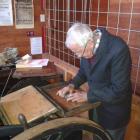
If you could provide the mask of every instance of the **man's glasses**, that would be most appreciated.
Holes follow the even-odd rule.
[[[84,56],[85,51],[87,47],[88,41],[87,42],[85,45],[84,49],[82,50],[76,50],[78,51],[70,50],[78,57],[76,58],[80,58]],[[81,48],[83,48],[82,46]]]
[[[83,57],[86,49],[87,48],[88,40],[87,43],[86,43],[83,51],[81,57]]]

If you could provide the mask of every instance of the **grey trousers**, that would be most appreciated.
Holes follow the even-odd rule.
[[[125,127],[113,130],[107,130],[107,131],[110,135],[112,138],[112,140],[124,140],[124,138],[127,126],[125,126]],[[96,111],[96,109],[94,109],[93,114],[93,120],[98,123],[98,117]],[[100,140],[100,139],[94,136],[93,135],[93,140]]]
[[[107,130],[111,136],[112,138],[112,140],[124,140],[126,129],[126,127],[124,127],[119,129],[113,130]]]

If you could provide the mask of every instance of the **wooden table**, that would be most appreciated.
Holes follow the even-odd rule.
[[[31,77],[35,77],[40,76],[41,77],[46,76],[50,76],[58,74],[60,74],[60,70],[58,70],[58,69],[54,64],[53,62],[49,62],[48,65],[40,69],[27,69],[29,68],[25,69],[16,69],[14,73],[13,74],[13,78],[22,78]]]
[[[49,62],[47,66],[42,68],[43,69],[16,69],[12,76],[15,79],[19,79],[19,82],[13,86],[11,88],[8,92],[9,93],[20,89],[29,85],[38,86],[42,86],[47,84],[54,83],[58,82],[63,81],[63,75],[62,71],[59,70],[54,64],[55,63]]]
[[[47,66],[42,68],[43,69],[18,69],[12,68],[0,70],[1,75],[0,76],[0,89],[1,93],[7,80],[11,70],[12,70],[12,72],[11,74],[8,82],[3,95],[7,95],[5,94],[12,92],[28,85],[33,83],[33,85],[37,85],[38,87],[38,83],[40,83],[39,86],[42,82],[42,85],[44,85],[43,82],[44,80],[44,83],[52,83],[60,81],[63,81],[63,75],[62,71],[55,66],[53,62],[49,62]]]

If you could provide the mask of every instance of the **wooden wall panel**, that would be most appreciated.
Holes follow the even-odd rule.
[[[27,36],[27,32],[30,31],[34,31],[34,35],[37,36],[42,36],[42,35],[41,31],[42,32],[40,20],[41,6],[41,1],[39,0],[33,0],[34,4],[34,16],[35,24],[34,28],[30,29],[15,29],[15,25],[11,26],[0,26],[0,52],[1,52],[5,49],[3,48],[10,47],[14,47],[18,48],[20,54],[23,55],[27,53],[30,53],[30,37]],[[14,3],[14,0],[11,1]]]

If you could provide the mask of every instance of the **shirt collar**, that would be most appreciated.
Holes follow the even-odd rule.
[[[95,30],[95,31],[98,35],[99,33],[100,38],[97,39],[96,42],[95,46],[93,50],[93,53],[96,54],[96,52],[99,46],[101,39],[102,34],[100,30],[98,29]]]

